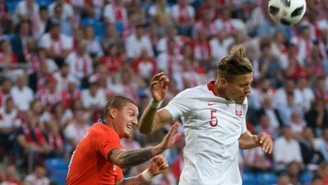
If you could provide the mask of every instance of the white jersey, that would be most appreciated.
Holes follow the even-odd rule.
[[[213,81],[206,85],[202,85],[182,91],[174,98],[170,102],[165,108],[169,111],[174,119],[180,117],[183,125],[185,135],[186,145],[184,149],[184,167],[180,179],[179,185],[242,185],[241,177],[238,164],[238,157],[239,147],[238,140],[241,134],[246,131],[246,122],[245,117],[247,109],[247,98],[242,105],[237,105],[232,101],[228,101],[215,95],[213,89]]]

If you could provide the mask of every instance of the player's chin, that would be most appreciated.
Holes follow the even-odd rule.
[[[237,104],[241,104],[245,101],[245,97],[241,97],[235,100],[236,105]]]
[[[125,132],[124,134],[125,138],[129,138],[132,137],[132,130],[131,130],[127,128],[126,127]]]

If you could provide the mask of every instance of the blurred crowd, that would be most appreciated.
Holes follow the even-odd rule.
[[[247,128],[254,133],[268,132],[274,140],[274,150],[272,155],[266,155],[258,148],[240,152],[240,165],[242,173],[274,172],[279,176],[277,184],[290,183],[295,185],[302,184],[301,174],[310,173],[313,177],[308,182],[328,184],[328,20],[328,0],[315,0],[307,1],[307,11],[302,21],[294,26],[283,26],[272,21],[268,14],[268,0],[125,0],[0,0],[0,73],[1,77],[0,90],[0,160],[4,166],[0,171],[0,185],[31,184],[50,184],[51,174],[43,162],[46,158],[61,158],[68,160],[76,146],[86,133],[89,127],[101,117],[103,107],[108,99],[118,94],[128,96],[137,102],[141,114],[150,101],[149,84],[153,75],[162,71],[170,77],[169,90],[163,106],[182,90],[214,80],[217,75],[216,66],[221,59],[227,55],[233,44],[244,44],[246,53],[254,68],[254,80],[252,92],[248,100]],[[154,179],[153,185],[177,185],[183,164],[183,149],[184,143],[183,138],[174,147],[164,153],[171,165],[169,169]],[[167,126],[150,136],[144,136],[136,130],[133,139],[122,139],[123,146],[127,149],[136,149],[153,145],[160,141],[171,126]],[[148,166],[145,164],[125,170],[126,178],[141,172]]]

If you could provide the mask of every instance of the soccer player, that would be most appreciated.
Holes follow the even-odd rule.
[[[147,107],[139,121],[140,125],[140,132],[146,134],[152,133],[173,120],[180,118],[183,125],[185,135],[186,145],[184,149],[184,167],[181,175],[179,185],[241,185],[242,181],[238,165],[238,155],[239,149],[249,149],[261,146],[264,152],[272,153],[272,140],[268,134],[253,135],[247,130],[246,125],[247,97],[251,91],[251,83],[253,80],[253,69],[251,64],[245,55],[245,48],[241,45],[237,45],[232,48],[229,55],[222,59],[218,65],[218,69],[219,73],[216,81],[212,81],[207,84],[187,89],[181,92],[169,102],[167,106],[161,109],[157,110],[167,91],[168,78],[162,73],[155,75],[150,88],[153,99],[149,106]]]
[[[120,142],[120,138],[126,138],[131,137],[132,131],[137,125],[138,108],[133,100],[122,96],[116,96],[109,101],[106,106],[103,113],[103,120],[94,124],[90,127],[88,132],[78,145],[72,156],[67,179],[67,185],[91,185],[95,184],[102,185],[144,185],[151,181],[152,177],[160,173],[168,167],[166,159],[162,156],[156,156],[173,145],[179,137],[181,135],[177,131],[179,125],[175,124],[160,144],[152,148],[136,150],[124,150]],[[127,179],[123,179],[121,168],[124,168],[138,165],[147,161],[152,158],[149,168],[142,173],[134,177]]]

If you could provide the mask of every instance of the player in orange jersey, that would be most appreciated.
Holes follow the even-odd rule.
[[[72,156],[67,179],[67,185],[91,185],[95,184],[102,185],[125,185],[129,184],[138,185],[143,185],[151,181],[152,177],[160,173],[168,167],[166,159],[162,156],[157,155],[161,153],[173,145],[180,136],[180,133],[177,132],[179,125],[175,124],[161,143],[151,148],[136,150],[125,150],[120,143],[120,138],[128,138],[132,136],[132,131],[137,125],[138,108],[133,100],[122,96],[116,96],[109,101],[106,106],[103,113],[103,122],[102,120],[92,125],[86,135],[78,145]],[[142,173],[129,179],[123,179],[121,168],[124,168],[139,165],[149,160],[152,159],[149,168]]]

